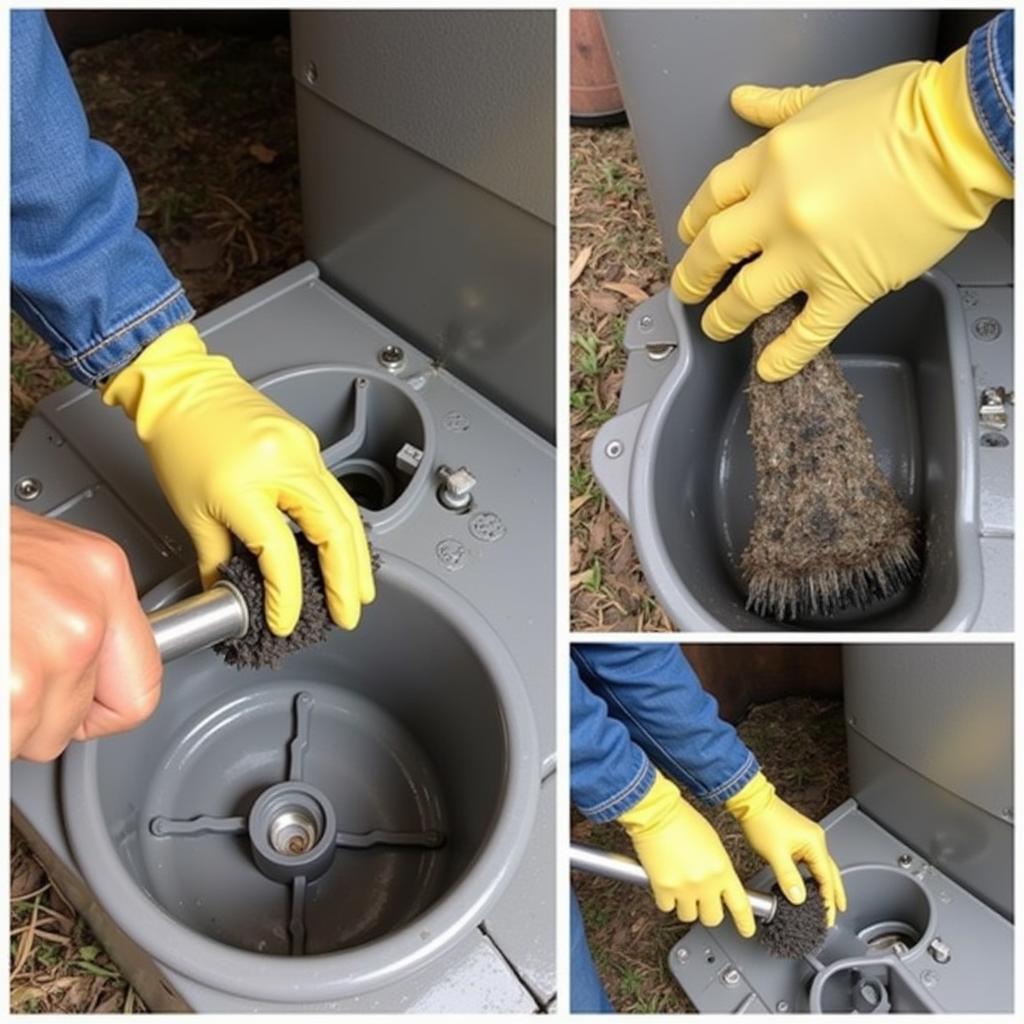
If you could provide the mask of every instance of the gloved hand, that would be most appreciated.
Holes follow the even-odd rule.
[[[706,926],[715,927],[724,920],[723,903],[731,915],[741,936],[750,937],[755,933],[754,917],[749,900],[718,835],[707,821],[683,799],[677,787],[658,772],[649,792],[633,807],[617,819],[629,834],[637,855],[649,878],[656,904],[661,911],[675,910],[681,921],[692,922],[698,919]]]
[[[225,356],[210,355],[192,324],[181,324],[161,336],[104,386],[103,402],[121,406],[133,421],[168,501],[194,541],[204,587],[216,581],[218,565],[231,558],[233,533],[256,555],[265,581],[265,612],[269,629],[278,636],[290,635],[298,620],[302,598],[301,570],[295,538],[282,512],[291,517],[318,548],[330,614],[337,624],[351,630],[359,620],[362,605],[374,600],[375,590],[367,541],[357,505],[323,464],[316,434],[242,379]]]
[[[740,824],[751,847],[766,860],[774,873],[782,891],[793,904],[802,904],[806,898],[805,883],[796,865],[805,863],[819,886],[827,911],[827,926],[835,925],[836,910],[846,911],[846,895],[838,868],[828,852],[824,830],[817,824],[777,797],[774,786],[760,772],[738,793],[724,804]]]
[[[57,758],[72,739],[82,741],[127,730],[143,722],[159,703],[162,666],[150,626],[139,603],[126,556],[116,544],[104,536],[11,507],[11,659],[10,668],[11,756],[45,762]]]
[[[771,131],[714,168],[685,208],[678,225],[681,239],[690,246],[673,273],[672,289],[682,303],[701,302],[730,266],[755,256],[703,313],[702,328],[711,339],[725,341],[741,333],[757,318],[797,292],[807,293],[807,305],[783,335],[765,348],[757,363],[758,375],[770,382],[793,376],[871,303],[919,276],[952,250],[965,234],[983,224],[997,201],[1013,196],[1013,182],[979,128],[968,92],[964,48],[942,62],[906,62],[831,84],[777,89],[745,84],[732,90],[731,103],[739,117]]]

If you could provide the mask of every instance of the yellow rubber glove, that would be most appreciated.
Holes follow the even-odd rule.
[[[749,901],[727,853],[712,826],[694,809],[684,801],[677,787],[657,772],[653,786],[636,805],[617,819],[630,836],[638,858],[647,873],[658,909],[666,912],[674,910],[681,921],[692,922],[698,919],[706,926],[715,927],[724,920],[723,902],[742,936],[751,937],[755,931],[754,917]]]
[[[762,352],[756,370],[768,382],[793,376],[872,302],[918,277],[953,249],[966,233],[983,224],[998,201],[1013,196],[1013,183],[977,124],[967,87],[965,50],[960,49],[944,62],[906,62],[833,84],[775,89],[743,84],[732,91],[731,103],[739,117],[772,130],[713,169],[681,214],[678,234],[690,246],[673,273],[673,292],[684,303],[702,302],[730,266],[757,255],[703,313],[702,328],[711,339],[725,341],[741,333],[759,316],[798,292],[807,293],[807,305],[786,332]]]
[[[828,852],[824,829],[777,797],[774,786],[759,772],[738,794],[727,800],[725,805],[740,824],[750,845],[770,866],[782,891],[793,904],[802,904],[806,898],[805,884],[797,865],[804,862],[819,886],[827,911],[827,926],[835,925],[836,910],[846,911],[846,895],[838,868]]]
[[[323,464],[316,434],[242,379],[226,357],[209,354],[192,324],[181,324],[161,336],[105,385],[102,396],[106,404],[120,406],[133,421],[167,499],[194,541],[204,587],[217,579],[217,567],[232,556],[232,533],[257,557],[265,582],[265,616],[272,633],[283,636],[293,631],[301,611],[302,581],[296,541],[283,513],[292,518],[318,549],[330,614],[337,624],[351,630],[359,620],[362,604],[374,600],[375,590],[367,542],[358,507]]]

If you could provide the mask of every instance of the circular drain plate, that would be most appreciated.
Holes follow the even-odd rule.
[[[443,887],[446,852],[439,839],[445,830],[438,783],[423,751],[400,723],[365,698],[325,682],[277,682],[243,690],[201,711],[174,736],[145,797],[139,821],[149,825],[139,842],[148,891],[169,913],[190,928],[240,949],[273,954],[329,953],[359,945],[399,928],[435,901]],[[305,874],[303,858],[311,842],[323,852]],[[322,836],[321,804],[328,812],[330,836]]]

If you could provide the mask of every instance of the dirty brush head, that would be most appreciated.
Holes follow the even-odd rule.
[[[238,546],[231,560],[220,567],[221,577],[234,584],[241,594],[249,610],[250,624],[246,636],[218,643],[213,649],[229,664],[241,669],[278,668],[282,659],[287,655],[321,642],[326,639],[334,624],[327,608],[323,578],[316,549],[304,536],[296,535],[302,574],[302,608],[295,630],[287,637],[278,637],[269,630],[264,613],[264,582],[256,557],[244,548]],[[371,551],[374,572],[379,568],[379,557]]]
[[[782,621],[834,615],[847,608],[864,609],[876,601],[889,598],[915,581],[921,570],[919,526],[876,463],[870,440],[858,415],[858,400],[831,351],[825,349],[795,377],[774,384],[762,381],[752,366],[749,390],[750,428],[756,467],[755,517],[748,544],[741,558],[741,570],[748,589],[747,608],[764,617]],[[754,366],[763,348],[785,331],[802,306],[791,299],[756,321],[752,329]]]
[[[777,909],[771,922],[760,924],[756,933],[760,942],[772,956],[782,959],[797,959],[816,952],[824,945],[827,930],[826,921],[826,909],[818,888],[812,881],[806,881],[807,898],[803,904],[795,905],[788,901],[776,885],[771,892],[777,897]]]

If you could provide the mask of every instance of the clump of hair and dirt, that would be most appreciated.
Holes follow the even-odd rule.
[[[798,300],[789,300],[756,321],[752,329],[753,359],[749,389],[750,430],[756,467],[755,518],[748,544],[741,557],[741,570],[748,589],[747,607],[758,615],[783,621],[833,616],[848,608],[865,609],[873,603],[893,596],[914,582],[922,568],[920,525],[879,467],[858,411],[859,398],[848,383],[834,355],[827,348],[793,378],[773,383],[762,382],[754,367],[763,348],[783,333],[802,307]]]
[[[326,640],[334,625],[327,606],[324,582],[316,547],[302,535],[296,535],[302,577],[302,609],[294,631],[288,637],[280,637],[269,631],[264,612],[264,580],[255,556],[239,545],[231,559],[219,568],[221,577],[233,584],[241,594],[249,610],[249,629],[243,637],[231,639],[215,645],[214,649],[228,664],[240,669],[278,668],[285,655],[313,646]],[[372,567],[375,574],[380,566],[380,556],[371,548]]]

